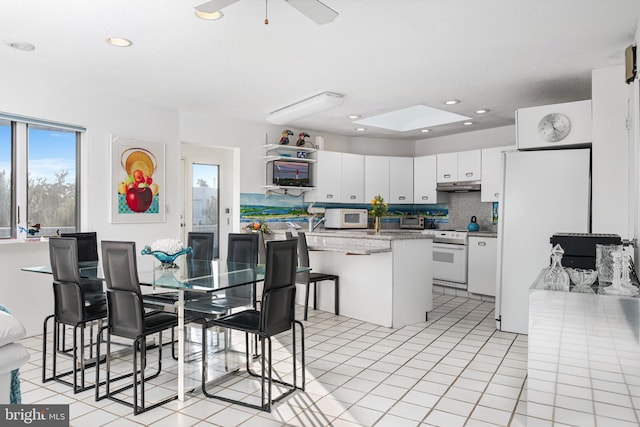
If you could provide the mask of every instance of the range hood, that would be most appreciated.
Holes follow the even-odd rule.
[[[437,191],[446,192],[458,192],[481,191],[481,181],[469,181],[455,182],[437,183]]]

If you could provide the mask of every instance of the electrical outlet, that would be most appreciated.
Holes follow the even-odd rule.
[[[308,213],[311,214],[324,214],[325,212],[325,208],[317,207],[309,207],[308,209]]]

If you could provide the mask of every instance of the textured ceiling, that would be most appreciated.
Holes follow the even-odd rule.
[[[414,105],[422,104],[473,117],[476,125],[464,127],[458,123],[434,127],[432,133],[382,131],[372,128],[358,135],[387,138],[419,139],[513,124],[516,108],[591,98],[591,69],[624,63],[623,50],[632,43],[640,10],[639,0],[456,0],[322,0],[340,14],[334,22],[319,27],[282,0],[268,0],[269,25],[264,25],[265,4],[264,0],[242,0],[224,9],[225,17],[219,21],[205,21],[194,17],[193,8],[199,1],[169,0],[62,0],[12,0],[3,3],[0,18],[0,41],[27,41],[37,46],[33,52],[21,52],[0,44],[0,76],[24,75],[103,94],[117,94],[168,108],[263,122],[269,112],[326,90],[345,94],[344,104],[290,125],[294,128],[356,136],[349,113],[366,117]],[[132,39],[134,46],[125,49],[108,46],[104,40],[111,35]],[[458,105],[446,106],[442,102],[453,97],[463,101]],[[490,108],[490,113],[480,116],[473,111],[480,108]]]

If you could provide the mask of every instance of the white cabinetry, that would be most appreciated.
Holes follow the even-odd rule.
[[[463,152],[439,154],[437,156],[437,182],[444,183],[449,182],[476,181],[481,179],[481,150],[472,150]]]
[[[482,149],[481,162],[481,182],[481,202],[495,202],[499,201],[502,183],[502,172],[501,167],[502,153],[506,151],[515,151],[516,147],[514,146],[508,146],[504,147],[495,147]]]
[[[389,179],[390,175],[390,166],[389,157],[383,156],[365,156],[365,169],[364,174],[365,178],[364,182],[365,192],[365,198],[368,200],[379,194],[387,201],[389,200],[390,192],[390,183]]]
[[[413,200],[415,204],[434,204],[446,201],[447,197],[447,193],[439,192],[436,191],[437,185],[437,162],[436,155],[424,156],[413,158],[414,186],[414,196]]]
[[[341,153],[329,151],[317,151],[317,159],[315,179],[315,185],[316,189],[315,194],[311,192],[304,196],[315,196],[314,201],[325,202],[332,202],[337,203],[341,201]]]
[[[469,236],[468,266],[468,292],[485,295],[495,296],[496,288],[497,254],[497,238]]]
[[[437,182],[454,182],[458,181],[458,153],[452,153],[437,154]]]
[[[344,203],[365,203],[364,190],[364,156],[356,154],[346,153],[341,153],[341,201]],[[335,171],[335,167],[331,168]]]
[[[481,150],[472,150],[468,151],[458,152],[458,181],[475,181],[481,179]]]
[[[389,179],[390,195],[388,201],[390,203],[413,203],[413,187],[414,183],[413,158],[409,157],[389,157]]]

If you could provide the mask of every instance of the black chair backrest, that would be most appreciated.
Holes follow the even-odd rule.
[[[143,333],[145,329],[144,316],[144,307],[136,267],[136,255],[135,242],[101,241],[102,260],[107,289],[108,324],[111,334],[134,339]]]
[[[230,233],[228,236],[228,243],[227,262],[235,262],[251,264],[258,264],[258,258],[259,238],[258,233]]]
[[[193,251],[191,254],[187,254],[187,259],[206,260],[213,261],[214,249],[214,233],[198,232],[188,232],[187,245],[191,247]]]
[[[296,287],[295,282],[297,262],[297,242],[293,240],[278,240],[267,242],[267,260],[265,270],[264,292],[262,299],[260,315],[260,330],[270,335],[275,335],[290,329],[294,319],[294,307]]]
[[[54,313],[57,321],[70,325],[75,325],[82,321],[85,316],[85,300],[82,288],[78,283],[58,281],[53,281],[54,301]]]
[[[196,277],[209,276],[212,272],[211,263],[207,263],[191,262],[194,261],[199,261],[203,260],[212,262],[214,254],[214,233],[200,232],[188,232],[187,245],[192,248],[193,252],[186,255],[188,277],[192,278]],[[187,293],[191,295],[196,293]]]
[[[298,232],[297,236],[298,252],[298,262],[301,267],[310,267],[308,247],[306,239],[306,236],[304,232]],[[310,272],[308,271],[297,273],[296,280],[300,283],[308,283],[310,276]]]
[[[77,239],[78,257],[78,262],[94,261],[98,261],[97,240],[97,236],[96,232],[80,232],[76,233],[61,233],[61,237],[74,237]]]
[[[51,237],[49,240],[49,247],[50,263],[52,270],[54,281],[68,282],[80,284],[81,280],[79,270],[77,241],[75,237]]]

